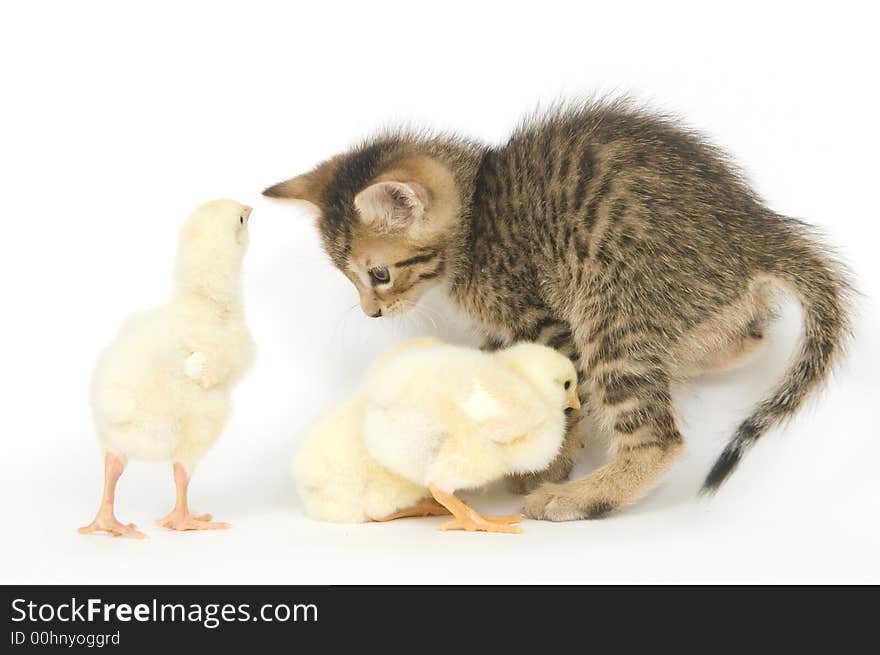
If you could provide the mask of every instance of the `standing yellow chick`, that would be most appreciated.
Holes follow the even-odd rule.
[[[434,340],[417,340],[391,350],[374,365],[356,397],[322,417],[306,434],[293,468],[307,512],[316,519],[340,522],[380,521],[407,516],[451,513],[454,517],[440,528],[498,532],[519,532],[519,515],[496,517],[482,516],[453,495],[456,490],[480,487],[511,473],[528,473],[544,469],[558,453],[565,433],[565,407],[579,408],[574,364],[554,350],[537,344],[521,344],[493,353],[446,345]]]
[[[219,529],[229,527],[226,523],[212,522],[210,515],[196,516],[189,512],[186,492],[194,467],[218,437],[229,415],[232,387],[243,376],[253,357],[253,342],[244,321],[241,300],[242,263],[248,244],[248,224],[251,208],[230,200],[217,200],[201,206],[189,217],[181,232],[176,264],[175,291],[170,301],[159,308],[131,316],[99,359],[92,383],[92,407],[99,440],[104,450],[105,478],[103,499],[95,520],[79,532],[105,531],[117,536],[144,537],[133,524],[122,524],[114,515],[114,491],[128,458],[172,461],[177,500],[173,511],[156,523],[174,530]]]

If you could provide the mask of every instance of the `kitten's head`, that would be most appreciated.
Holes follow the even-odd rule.
[[[319,209],[318,225],[326,250],[335,264],[357,288],[363,313],[372,317],[389,316],[411,307],[425,291],[443,280],[448,271],[449,259],[448,248],[460,223],[461,203],[453,174],[441,161],[431,156],[401,152],[399,146],[380,142],[328,160],[310,172],[268,188],[263,192],[265,196],[310,202]]]

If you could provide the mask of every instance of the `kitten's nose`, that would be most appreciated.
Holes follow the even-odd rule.
[[[382,307],[378,298],[375,298],[373,294],[368,292],[362,292],[359,288],[360,299],[360,303],[363,313],[368,317],[377,318],[382,316]]]

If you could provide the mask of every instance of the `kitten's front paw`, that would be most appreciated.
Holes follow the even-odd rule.
[[[193,352],[184,360],[184,372],[187,377],[198,382],[203,380],[207,361],[204,355],[197,352]]]
[[[552,484],[548,483],[541,486],[527,496],[524,507],[524,512],[527,517],[538,520],[565,521],[602,518],[614,510],[614,505],[607,501],[589,497],[582,497],[583,492],[576,487],[576,483],[560,484]]]

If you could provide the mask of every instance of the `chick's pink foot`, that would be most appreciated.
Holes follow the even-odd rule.
[[[447,508],[454,518],[440,525],[440,531],[458,530],[499,533],[518,534],[522,532],[521,528],[516,524],[520,522],[522,515],[490,516],[481,515],[451,493],[444,492],[435,485],[429,484],[429,490],[437,502]]]
[[[102,500],[95,518],[90,524],[78,529],[79,534],[89,534],[95,532],[107,532],[116,537],[126,537],[142,539],[147,536],[138,530],[134,524],[124,524],[116,519],[114,509],[116,485],[125,468],[124,460],[120,456],[107,451],[104,458],[104,464],[105,480]]]
[[[483,516],[475,513],[473,516],[457,516],[450,521],[443,523],[440,527],[440,531],[455,530],[459,530],[483,532],[517,534],[522,532],[521,528],[515,524],[519,522],[521,517],[517,515],[498,517]]]
[[[198,515],[191,513],[188,508],[187,494],[190,476],[185,467],[177,461],[173,466],[173,475],[176,492],[176,499],[174,509],[166,516],[156,521],[157,525],[173,530],[181,531],[198,530],[214,530],[227,529],[231,527],[230,523],[220,522],[212,522],[212,515],[208,514]]]
[[[119,521],[111,514],[108,515],[99,513],[93,521],[88,525],[78,529],[78,534],[89,534],[95,532],[106,532],[116,537],[126,537],[140,539],[146,538],[146,535],[138,530],[134,523],[124,524]]]
[[[224,522],[212,522],[212,514],[206,514],[200,515],[192,514],[187,511],[174,510],[166,516],[156,521],[157,525],[168,529],[180,531],[197,530],[210,530],[229,529],[231,524]]]
[[[172,521],[180,511],[176,509],[165,516],[155,521],[156,524],[162,526],[165,522]],[[213,515],[209,513],[204,514],[191,514],[190,518],[197,521],[210,521],[213,519]]]

